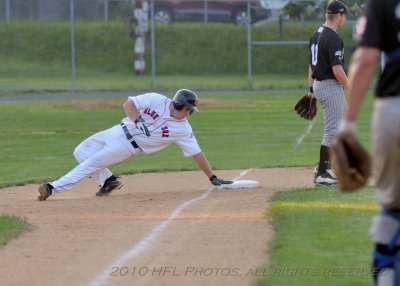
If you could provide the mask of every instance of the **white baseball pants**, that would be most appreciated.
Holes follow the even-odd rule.
[[[141,152],[141,149],[134,149],[126,137],[120,125],[117,125],[109,129],[97,133],[88,138],[78,145],[74,151],[74,155],[79,164],[68,173],[59,179],[49,183],[54,187],[53,194],[60,193],[70,188],[75,184],[89,176],[93,178],[100,186],[104,184],[104,181],[112,175],[111,171],[107,169],[109,166],[121,163],[127,160]]]

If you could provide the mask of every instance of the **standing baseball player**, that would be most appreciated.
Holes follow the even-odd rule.
[[[346,99],[344,93],[344,87],[348,88],[349,82],[344,69],[344,46],[341,38],[336,31],[343,26],[346,20],[347,12],[347,8],[341,1],[333,1],[328,6],[326,12],[326,20],[324,24],[317,29],[310,39],[309,47],[310,51],[309,76],[309,84],[310,90],[308,94],[311,98],[315,96],[322,106],[324,117],[324,130],[323,139],[320,148],[320,153],[319,162],[314,179],[315,185],[329,186],[337,183],[333,173],[328,171],[329,165],[329,150],[332,138],[337,134],[337,130],[346,108]]]
[[[391,286],[400,285],[400,170],[400,0],[371,0],[367,3],[366,14],[359,19],[357,31],[360,37],[360,41],[353,55],[350,66],[349,73],[350,86],[348,95],[349,105],[343,121],[338,132],[356,132],[355,120],[375,72],[376,65],[382,51],[384,56],[384,68],[381,74],[375,90],[376,101],[374,107],[372,130],[372,160],[373,164],[372,171],[376,187],[377,198],[382,207],[382,211],[374,218],[371,230],[372,238],[375,244],[373,255],[374,279],[376,286]]]
[[[119,178],[110,172],[107,168],[112,165],[119,164],[141,153],[153,153],[163,149],[172,143],[176,143],[181,149],[186,157],[191,156],[209,179],[214,186],[233,183],[218,178],[214,175],[207,159],[199,146],[188,121],[187,117],[197,110],[198,97],[194,92],[186,89],[182,89],[177,92],[172,100],[165,96],[157,93],[147,93],[142,95],[129,97],[123,105],[124,110],[127,116],[117,125],[109,129],[96,133],[79,144],[74,151],[74,155],[79,164],[67,174],[55,181],[42,184],[38,189],[40,201],[46,200],[50,195],[62,193],[80,181],[90,176],[101,186],[96,196],[108,196],[114,190],[122,187],[122,183]]]

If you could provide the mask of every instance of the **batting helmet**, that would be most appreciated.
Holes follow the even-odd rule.
[[[198,98],[196,94],[192,91],[187,89],[182,89],[177,91],[173,99],[173,105],[176,110],[181,110],[185,107],[189,108],[192,112],[197,111],[198,111],[197,106],[196,108]]]

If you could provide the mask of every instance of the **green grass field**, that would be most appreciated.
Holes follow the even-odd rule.
[[[5,245],[12,239],[17,238],[20,234],[29,229],[30,229],[31,225],[24,219],[18,217],[7,215],[1,215],[0,218],[0,246],[4,246]]]
[[[294,92],[285,93],[281,92],[261,93],[242,94],[217,94],[204,96],[200,95],[204,100],[211,99],[218,100],[214,105],[208,105],[189,119],[199,142],[215,169],[263,168],[281,166],[312,166],[317,162],[322,130],[322,114],[320,110],[310,133],[298,145],[297,140],[307,131],[310,123],[301,119],[292,111],[293,105],[300,95]],[[73,150],[81,141],[97,131],[105,129],[119,123],[124,114],[121,106],[125,98],[108,100],[109,106],[101,106],[88,110],[80,109],[77,103],[57,101],[47,102],[43,101],[33,102],[9,103],[0,105],[0,119],[2,123],[0,130],[0,147],[2,154],[0,161],[2,174],[8,174],[0,178],[0,187],[33,182],[37,183],[56,178],[75,166],[75,161],[72,155]],[[113,168],[116,173],[127,173],[188,170],[196,168],[195,163],[182,157],[177,147],[172,147],[157,154],[140,156],[129,162]],[[369,113],[372,105],[368,101],[361,116],[359,126],[362,141],[369,147]],[[225,102],[232,102],[228,106]]]
[[[235,75],[193,76],[187,75],[165,76],[157,76],[153,82],[151,76],[138,77],[132,74],[104,73],[94,70],[87,69],[80,72],[76,82],[76,87],[80,92],[84,92],[88,90],[128,90],[128,91],[161,89],[168,90],[176,90],[182,87],[194,87],[199,90],[255,90],[276,89],[280,90],[295,89],[307,90],[307,84],[303,79],[296,75],[253,75],[250,81],[246,74],[240,75]],[[29,72],[28,76],[13,76],[12,73],[1,76],[0,81],[0,95],[13,93],[37,93],[41,91],[49,90],[55,92],[62,90],[72,90],[72,81],[70,71],[58,71],[55,64],[55,70],[51,70],[49,76],[44,78],[41,71],[36,74]],[[32,69],[39,69],[40,64],[33,64]],[[16,86],[19,88],[8,88]],[[11,65],[10,69],[14,69]]]
[[[378,208],[372,189],[365,189],[357,193],[343,195],[335,187],[306,189],[279,193],[273,198],[272,207],[267,215],[273,217],[276,236],[270,249],[271,255],[268,273],[258,281],[260,285],[364,285],[370,282],[368,271],[371,245],[368,235],[369,221]],[[203,106],[190,120],[198,140],[214,169],[232,169],[301,166],[314,166],[317,161],[322,132],[322,113],[320,109],[311,129],[310,123],[297,117],[291,110],[301,94],[294,92],[269,92],[202,95],[200,91],[199,95],[204,101],[213,100],[214,104]],[[76,166],[72,154],[76,145],[93,133],[118,124],[124,115],[121,105],[126,98],[102,100],[107,103],[88,110],[82,108],[89,101],[43,101],[0,104],[0,119],[2,123],[0,130],[0,170],[3,175],[0,179],[0,187],[40,182],[57,178]],[[156,154],[135,157],[132,161],[110,168],[117,174],[190,170],[198,169],[193,160],[185,159],[177,147],[170,147]],[[359,118],[358,127],[361,141],[369,150],[370,146],[369,134],[372,105],[372,96],[368,96]],[[0,241],[4,241],[4,234],[0,233]]]
[[[271,247],[271,254],[272,258],[268,273],[260,280],[259,285],[371,285],[370,264],[372,245],[368,235],[371,218],[379,208],[376,202],[374,192],[370,187],[352,194],[342,194],[335,188],[311,188],[279,193],[274,197],[271,209],[268,214],[274,218],[274,224],[277,234]]]

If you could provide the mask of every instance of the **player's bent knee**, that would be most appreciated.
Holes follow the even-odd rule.
[[[375,244],[375,249],[373,253],[373,269],[372,273],[376,286],[391,286],[400,285],[400,247],[399,243],[400,237],[400,210],[384,210],[374,217],[371,230],[372,238]]]
[[[84,155],[85,154],[80,146],[82,145],[78,145],[75,149],[73,153],[73,155],[78,162],[79,163],[83,162],[86,158]]]

